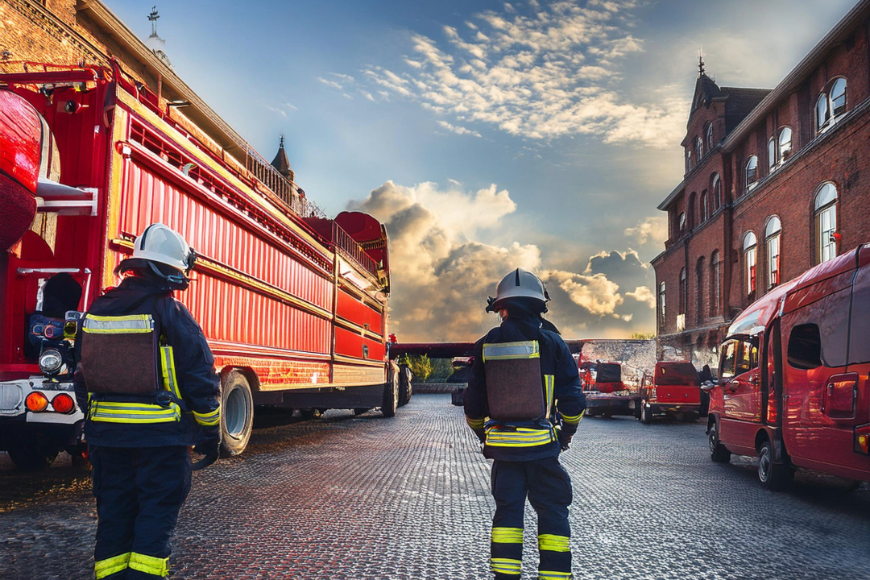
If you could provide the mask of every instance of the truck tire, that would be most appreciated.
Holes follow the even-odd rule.
[[[709,428],[708,437],[708,443],[710,451],[711,461],[718,463],[726,463],[730,462],[731,456],[731,452],[726,449],[720,442],[718,433],[719,427],[718,422],[714,420]]]
[[[773,462],[772,444],[768,441],[764,441],[759,451],[758,476],[760,482],[764,488],[773,491],[778,491],[784,489],[792,480],[794,476],[794,471],[787,461],[779,463]]]
[[[644,425],[650,425],[652,422],[652,415],[651,410],[644,402],[641,403],[640,420]]]
[[[399,375],[400,389],[398,406],[404,406],[411,400],[413,388],[411,382],[411,372],[409,368],[405,366],[400,367]]]
[[[247,446],[252,432],[253,420],[253,399],[249,383],[245,375],[238,371],[231,371],[222,377],[221,431],[221,454],[224,458],[241,454]]]
[[[400,381],[398,372],[394,372],[392,376],[392,380],[388,381],[384,386],[383,402],[382,403],[381,410],[384,417],[389,418],[395,416],[398,405],[400,392],[399,385]]]
[[[451,401],[452,405],[461,407],[464,406],[464,399],[465,387],[451,392]]]
[[[17,441],[8,451],[11,460],[19,470],[27,472],[36,472],[41,471],[49,467],[57,457],[59,450],[55,447],[42,440],[42,438],[37,434],[22,441]]]

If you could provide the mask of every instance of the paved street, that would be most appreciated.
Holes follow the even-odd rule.
[[[309,421],[272,417],[260,421],[247,453],[197,474],[175,538],[172,579],[324,578],[349,580],[416,579],[487,579],[489,521],[493,507],[488,490],[489,463],[481,456],[459,409],[443,395],[418,395],[391,420],[373,412],[357,417],[343,410]],[[703,425],[673,423],[644,426],[630,418],[584,420],[573,448],[563,459],[574,481],[573,540],[576,578],[723,579],[862,579],[870,577],[870,490],[866,484],[852,493],[841,480],[798,475],[794,489],[780,494],[763,491],[756,483],[753,462],[739,458],[730,465],[714,465],[708,457]],[[87,473],[76,472],[65,455],[46,473],[35,476],[16,473],[4,453],[0,458],[0,579],[91,578],[95,514]],[[527,517],[525,578],[531,578],[536,558],[533,514]]]

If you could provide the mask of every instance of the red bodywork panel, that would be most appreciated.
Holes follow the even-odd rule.
[[[658,362],[655,368],[654,378],[655,396],[650,398],[650,402],[659,404],[700,405],[700,383],[697,371],[691,363],[685,362]]]
[[[0,226],[0,251],[4,251],[17,242],[31,224],[36,212],[36,202],[35,195],[39,173],[41,155],[42,125],[38,113],[26,100],[7,90],[0,90],[0,215],[2,219]]]

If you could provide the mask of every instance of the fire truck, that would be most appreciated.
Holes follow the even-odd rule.
[[[225,150],[174,103],[164,100],[113,63],[109,66],[64,67],[43,65],[36,71],[0,74],[0,209],[3,213],[0,255],[0,446],[21,469],[47,467],[62,449],[78,455],[82,450],[81,428],[86,410],[77,408],[72,390],[73,343],[78,320],[96,296],[120,282],[112,271],[131,252],[136,235],[156,221],[180,231],[199,255],[189,290],[178,295],[202,326],[214,354],[222,392],[222,450],[226,456],[242,453],[250,438],[255,407],[262,405],[313,412],[331,408],[380,409],[385,417],[394,415],[400,398],[397,366],[388,361],[387,300],[390,289],[388,238],[384,226],[367,214],[346,211],[329,220],[310,211],[305,193],[250,148],[242,154]]]

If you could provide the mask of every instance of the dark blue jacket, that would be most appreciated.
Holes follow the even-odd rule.
[[[219,427],[201,428],[191,413],[209,413],[220,406],[220,391],[219,380],[214,369],[214,359],[201,328],[186,307],[172,297],[171,290],[160,280],[142,277],[128,277],[119,285],[94,301],[88,312],[95,315],[116,316],[131,314],[149,314],[154,318],[156,335],[165,337],[167,345],[173,347],[177,379],[186,411],[182,413],[181,421],[169,423],[133,424],[98,422],[86,420],[85,435],[90,444],[114,447],[147,447],[181,445],[191,446],[219,436]],[[75,390],[78,403],[82,409],[88,409],[87,390],[81,371],[75,373]],[[129,402],[155,402],[105,395],[100,395],[106,400]],[[80,360],[78,350],[75,359]]]
[[[537,340],[540,346],[541,382],[543,389],[544,375],[554,375],[554,395],[556,412],[548,420],[550,425],[560,424],[564,433],[569,434],[576,432],[577,424],[560,421],[560,415],[578,417],[585,408],[585,397],[582,392],[577,365],[565,343],[558,334],[541,328],[540,318],[513,313],[500,326],[491,330],[475,344],[471,377],[464,395],[464,407],[468,422],[474,429],[490,417],[487,396],[485,367],[482,354],[483,344]],[[530,447],[510,448],[485,446],[484,455],[489,458],[511,461],[530,461],[559,455],[560,445],[557,440],[547,444]],[[491,427],[493,422],[489,421],[486,427]],[[544,420],[542,427],[547,427]]]

